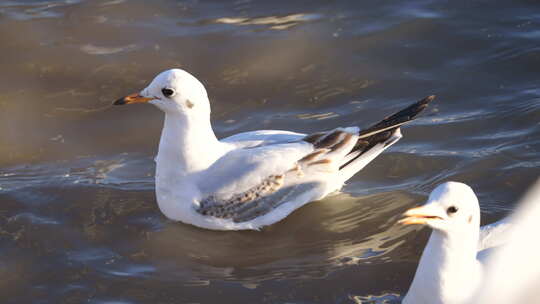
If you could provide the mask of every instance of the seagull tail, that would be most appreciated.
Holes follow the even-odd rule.
[[[360,158],[366,158],[367,162],[363,160],[363,164],[359,170],[384,150],[401,138],[401,134],[398,129],[402,125],[413,120],[416,116],[424,110],[431,101],[435,99],[435,95],[431,95],[415,103],[388,117],[366,129],[360,131],[358,140],[354,147],[348,155],[345,162],[339,167],[342,169],[353,163]],[[376,149],[372,148],[379,147]]]

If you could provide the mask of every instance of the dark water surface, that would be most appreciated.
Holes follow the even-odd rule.
[[[396,226],[400,212],[424,201],[431,188],[447,179],[465,182],[474,187],[480,198],[484,224],[502,217],[514,208],[517,199],[540,173],[540,6],[537,1],[170,1],[100,0],[30,1],[0,1],[0,303],[348,303],[396,301],[407,290],[429,232],[425,229]],[[418,120],[403,129],[405,137],[352,179],[341,194],[303,207],[285,220],[259,232],[214,232],[168,221],[159,212],[154,197],[153,164],[163,117],[153,106],[111,107],[111,100],[143,88],[159,71],[178,66],[195,74],[207,87],[212,102],[215,130],[220,137],[251,129],[287,129],[308,132],[358,124],[364,127],[422,97],[435,93],[439,97]]]

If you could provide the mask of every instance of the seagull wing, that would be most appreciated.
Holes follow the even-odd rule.
[[[234,149],[215,162],[211,167],[200,173],[198,184],[201,194],[197,211],[202,214],[222,218],[231,218],[237,222],[247,221],[270,211],[281,204],[294,200],[299,205],[305,202],[318,199],[330,192],[336,190],[349,178],[401,137],[399,127],[415,118],[435,97],[429,96],[386,118],[361,132],[358,127],[343,128],[306,135],[284,131],[259,131],[242,133],[221,140],[233,145]]]
[[[494,223],[480,227],[480,231],[478,249],[478,251],[482,251],[490,248],[497,247],[504,244],[508,242],[509,236],[510,227],[512,226],[508,217],[506,217]]]
[[[307,135],[305,134],[288,131],[278,130],[258,130],[256,131],[252,131],[240,133],[231,136],[220,140],[220,141],[232,144],[237,148],[249,148],[267,145],[283,143],[287,143],[296,142],[301,140]]]
[[[202,193],[197,211],[202,214],[223,218],[231,218],[237,222],[246,221],[266,213],[283,203],[293,200],[301,195],[307,195],[303,200],[314,200],[325,194],[324,184],[336,182],[328,177],[338,173],[341,162],[354,147],[358,136],[343,129],[336,130],[309,135],[295,142],[272,144],[267,143],[263,145],[233,150],[224,156],[208,169],[200,174],[198,186]],[[355,134],[358,129],[354,128]]]

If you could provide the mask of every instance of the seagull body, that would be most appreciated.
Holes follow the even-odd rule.
[[[408,210],[400,222],[404,224],[418,224],[430,226],[433,230],[421,256],[415,276],[408,292],[403,301],[404,304],[453,304],[466,303],[476,290],[483,278],[483,263],[489,252],[497,246],[504,244],[510,223],[505,219],[490,225],[480,227],[480,210],[477,197],[469,186],[455,182],[448,182],[438,186],[432,191],[426,204],[422,206]]]
[[[399,126],[411,120],[426,107],[434,97],[430,96],[393,115],[363,131],[356,127],[341,128],[309,135],[287,131],[267,130],[241,133],[218,141],[213,131],[210,120],[210,105],[205,88],[194,76],[180,69],[172,69],[161,73],[142,91],[117,100],[115,105],[147,102],[153,104],[166,113],[156,161],[156,195],[159,208],[168,218],[204,228],[218,230],[256,230],[279,221],[296,209],[312,201],[320,199],[341,188],[346,181],[387,148],[401,138]]]

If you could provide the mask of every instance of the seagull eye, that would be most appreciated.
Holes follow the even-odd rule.
[[[163,88],[161,91],[164,96],[166,97],[170,97],[174,95],[175,91],[173,89],[167,88]]]
[[[449,207],[447,210],[446,209],[448,215],[450,215],[456,213],[458,210],[458,208],[454,206]]]

